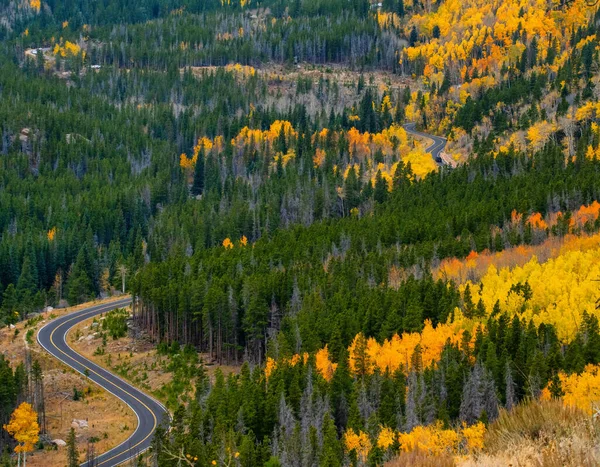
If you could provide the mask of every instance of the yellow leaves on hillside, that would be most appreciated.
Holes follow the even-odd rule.
[[[264,370],[265,378],[268,381],[270,377],[274,371],[277,367],[277,364],[275,360],[271,357],[267,357],[267,358]]]
[[[378,10],[375,14],[375,17],[377,21],[378,25],[380,29],[387,29],[391,27],[398,27],[400,24],[400,17],[395,13]]]
[[[393,175],[395,172],[398,164],[397,162],[393,164],[389,170],[384,163],[379,163],[375,168],[370,171],[371,176],[370,179],[374,187],[375,185],[378,173],[381,173],[382,178],[386,181],[388,190],[390,193],[393,189]]]
[[[298,354],[295,354],[291,357],[282,359],[279,363],[274,359],[271,357],[267,357],[264,372],[267,382],[273,373],[278,367],[280,363],[286,365],[293,367],[302,362],[303,366],[307,364],[309,358],[309,354],[305,351],[302,355]],[[334,365],[337,367],[337,364]]]
[[[395,440],[395,435],[394,430],[388,427],[380,427],[380,432],[377,439],[377,446],[384,451],[390,448],[394,444]]]
[[[192,169],[195,165],[195,160],[188,158],[186,154],[182,153],[180,156],[180,167],[185,170],[189,170]]]
[[[326,157],[326,153],[323,149],[319,148],[317,148],[313,157],[313,161],[315,169],[316,168],[321,168],[323,165],[325,161]]]
[[[57,230],[56,227],[52,227],[47,233],[47,238],[49,242],[51,242],[55,239]]]
[[[542,121],[536,123],[529,128],[527,132],[527,138],[529,142],[529,148],[534,152],[541,150],[548,141],[550,137],[556,130],[556,126],[553,124],[546,121]]]
[[[251,129],[245,126],[236,137],[232,139],[231,144],[240,151],[247,147],[257,149],[269,149],[265,145],[270,148],[277,139],[283,136],[288,143],[293,138],[297,138],[298,134],[290,122],[277,120],[271,124],[270,128],[264,131],[257,129]]]
[[[29,403],[23,402],[12,413],[9,423],[2,427],[19,443],[15,448],[15,453],[25,453],[33,451],[35,443],[37,443],[39,436],[39,426],[37,420],[37,414]]]
[[[412,147],[409,143],[408,136],[403,127],[394,125],[377,133],[361,132],[353,127],[346,134],[349,154],[357,158],[360,162],[366,164],[362,175],[374,184],[378,171],[387,182],[389,191],[393,185],[393,175],[399,162],[374,163],[374,156],[379,153],[388,159],[395,156],[405,162],[410,162],[415,175],[421,177],[438,168],[429,153],[425,153],[420,147]],[[333,133],[322,138],[321,136],[312,139],[320,142],[327,138],[331,138],[336,141],[340,138],[341,134]],[[345,179],[352,166],[359,174],[360,164],[346,167],[343,173]],[[385,97],[381,105],[387,105]]]
[[[585,367],[584,373],[567,375],[561,372],[559,373],[559,377],[564,394],[562,397],[563,403],[568,406],[578,407],[591,416],[600,406],[600,366],[591,364]]]
[[[235,72],[238,76],[246,78],[254,76],[256,74],[256,70],[253,66],[242,65],[238,63],[233,64],[229,64],[225,66],[225,70],[229,72]]]
[[[334,147],[342,140],[346,141],[349,154],[359,159],[359,163],[354,167],[366,180],[371,179],[373,183],[379,170],[391,189],[393,177],[398,161],[403,159],[411,163],[413,171],[417,176],[421,177],[438,168],[430,154],[424,152],[420,145],[412,145],[405,130],[400,126],[392,125],[378,133],[361,132],[354,127],[347,131],[331,131],[325,128],[311,135],[311,140],[315,147],[313,162],[315,168],[323,168],[327,155],[327,148]],[[289,121],[275,120],[267,130],[256,129],[245,126],[230,142],[237,157],[241,157],[248,151],[257,151],[270,158],[270,168],[275,168],[281,159],[283,167],[296,158],[296,153],[292,147],[299,136],[298,132]],[[184,153],[179,156],[179,166],[188,172],[188,178],[192,176],[192,171],[201,152],[219,154],[224,151],[224,141],[222,136],[218,136],[213,139],[203,136],[198,139],[191,157]],[[382,99],[381,105],[386,108],[392,106],[388,96]],[[277,150],[280,144],[287,147],[286,153]],[[345,179],[351,166],[345,166],[343,173]],[[385,162],[375,162],[375,155],[384,158]]]
[[[392,373],[400,369],[407,372],[412,368],[413,360],[426,367],[438,361],[446,343],[459,343],[462,337],[462,331],[455,324],[440,324],[434,328],[430,320],[426,320],[422,333],[404,333],[400,336],[396,334],[390,339],[380,344],[373,338],[366,338],[361,332],[356,336],[348,349],[349,353],[348,360],[350,372],[356,375],[367,374],[373,374],[376,369],[383,373],[388,371]],[[327,382],[331,381],[339,364],[332,362],[327,345],[315,353],[315,364],[318,372]],[[277,362],[269,357],[265,370],[267,378],[277,366]],[[283,363],[292,364],[300,360],[300,356],[294,356],[290,359],[284,359]],[[304,354],[303,358],[305,365],[308,359],[308,354]],[[419,357],[416,361],[414,357],[417,350]]]
[[[440,324],[434,328],[430,320],[426,320],[422,333],[404,333],[400,336],[396,334],[390,339],[380,344],[373,338],[366,339],[361,333],[356,336],[348,349],[349,353],[349,367],[352,373],[357,374],[363,373],[371,374],[377,369],[382,373],[388,371],[392,373],[401,368],[406,372],[410,370],[412,366],[413,355],[418,346],[422,365],[426,367],[439,360],[443,348],[448,341],[455,343],[459,342],[463,333],[455,325],[447,324]]]
[[[500,71],[503,66],[515,65],[520,58],[525,45],[522,41],[524,37],[529,42],[534,36],[538,42],[538,58],[544,59],[548,49],[555,39],[561,48],[557,51],[561,57],[575,44],[570,44],[571,32],[587,25],[588,20],[594,11],[586,6],[584,0],[576,0],[564,4],[560,10],[554,9],[550,3],[544,0],[449,0],[441,3],[435,11],[412,15],[409,27],[415,26],[425,40],[404,50],[403,56],[410,61],[415,61],[422,57],[431,70],[440,70],[447,66],[458,68],[466,67],[463,79],[477,69],[478,75],[491,74],[500,79]],[[436,25],[441,33],[439,39],[433,38],[433,31]],[[514,36],[520,37],[514,42]]]
[[[598,290],[597,279],[600,275],[600,235],[594,236],[596,245],[584,251],[570,250],[564,251],[558,256],[540,264],[535,256],[522,266],[517,266],[512,269],[504,268],[499,270],[492,264],[478,285],[471,284],[471,291],[475,304],[481,298],[487,310],[491,311],[498,300],[502,310],[510,314],[523,316],[528,320],[532,319],[535,324],[547,323],[555,325],[560,340],[568,342],[575,336],[584,311],[595,310],[595,302]],[[511,290],[514,284],[523,284],[527,281],[531,288],[533,296],[528,300]]]
[[[406,164],[410,162],[413,173],[419,178],[422,178],[428,174],[439,169],[433,158],[431,154],[426,152],[420,148],[416,148],[408,153],[403,159]]]
[[[54,55],[59,55],[63,58],[75,56],[79,55],[81,51],[81,47],[77,43],[73,43],[67,40],[63,46],[57,43],[54,47],[53,52]]]
[[[437,270],[433,270],[435,279],[448,279],[460,283],[478,280],[485,275],[492,265],[498,270],[505,268],[512,268],[518,265],[521,266],[528,262],[533,256],[555,257],[567,251],[579,250],[584,251],[597,247],[600,236],[577,236],[569,234],[563,238],[551,237],[541,244],[533,246],[522,245],[494,253],[487,250],[475,255],[471,254],[463,260],[456,258],[448,258],[443,260]],[[541,221],[551,227],[556,223],[558,216],[552,215]],[[575,225],[580,225],[586,215],[577,213],[573,217]]]
[[[233,146],[239,148],[237,149],[242,149],[247,146],[253,147],[257,149],[261,146],[264,141],[264,136],[262,131],[258,129],[251,129],[248,127],[244,127],[240,132],[231,142]]]
[[[229,237],[228,237],[223,240],[222,245],[226,250],[231,249],[233,249],[235,245],[234,244]],[[247,236],[243,235],[242,236],[239,241],[239,247],[243,247],[247,246],[248,242]]]
[[[391,111],[392,109],[392,105],[390,97],[387,93],[383,98],[382,101],[380,108],[380,111],[383,113],[387,111]]]
[[[427,426],[417,426],[409,433],[400,433],[398,437],[400,444],[400,449],[405,452],[410,452],[415,450],[419,450],[434,456],[446,454],[456,454],[461,450],[461,446],[470,452],[478,451],[483,448],[486,429],[485,425],[481,421],[470,427],[464,424],[460,430],[456,431],[452,429],[444,429],[441,421],[437,421],[435,424]]]
[[[588,145],[585,156],[588,160],[593,160],[600,159],[600,146],[594,149],[592,145]]]
[[[547,224],[540,213],[532,213],[527,219],[526,223],[532,227],[537,229],[544,230],[548,228]]]
[[[368,455],[371,450],[372,446],[369,436],[365,433],[361,431],[357,433],[351,428],[345,432],[343,439],[346,451],[350,453],[354,451],[355,452],[360,462],[365,463],[367,459]]]
[[[39,12],[41,8],[41,0],[30,0],[29,4],[31,8],[32,9],[37,12]]]
[[[479,422],[471,426],[467,426],[463,422],[462,435],[466,442],[466,448],[471,452],[482,450],[484,446],[484,439],[486,431],[486,427],[484,423]]]
[[[330,382],[337,368],[338,364],[331,361],[327,345],[324,348],[316,352],[315,357],[315,366],[318,373],[328,382]],[[275,369],[281,364],[288,365],[293,367],[301,362],[306,365],[310,356],[305,351],[304,355],[296,354],[289,358],[284,358],[278,362],[272,358],[268,356],[264,370],[266,379],[268,380]]]
[[[498,153],[508,153],[511,146],[517,151],[526,151],[527,147],[527,143],[524,131],[516,131],[511,134],[507,141],[504,142],[504,144],[500,144],[498,149]]]
[[[351,171],[352,171],[358,176],[360,172],[360,168],[359,164],[349,164],[344,171],[343,176],[344,179],[347,179]]]
[[[296,155],[295,151],[293,149],[289,149],[287,153],[283,154],[284,153],[278,152],[276,153],[271,164],[272,169],[276,166],[281,158],[282,166],[286,167],[288,163],[294,159],[295,159]]]
[[[180,159],[180,167],[189,170],[194,168],[201,151],[207,153],[214,149],[215,152],[219,153],[223,151],[224,141],[223,136],[217,136],[212,140],[204,136],[199,138],[196,145],[194,146],[193,151],[192,158],[188,158],[186,154],[181,154]]]
[[[593,34],[582,39],[577,43],[575,48],[579,50],[589,43],[594,42],[592,41],[596,40],[596,36],[597,35]]]
[[[472,79],[469,83],[464,83],[461,87],[461,95],[463,95],[466,101],[466,96],[473,96],[478,95],[484,91],[497,85],[496,80],[493,76],[484,76],[482,77]]]
[[[326,344],[325,347],[320,350],[316,352],[316,369],[326,381],[330,382],[337,368],[338,364],[331,361],[329,355],[328,347]]]
[[[577,109],[575,113],[575,119],[579,122],[585,121],[593,119],[600,117],[600,102],[595,102],[589,101]]]
[[[443,423],[439,420],[434,424],[427,426],[417,426],[409,433],[403,432],[397,433],[389,427],[380,426],[378,435],[375,439],[375,445],[383,451],[390,449],[397,440],[400,446],[400,450],[404,452],[421,451],[431,456],[465,454],[481,451],[484,446],[484,439],[486,432],[486,426],[482,421],[470,426],[464,424],[456,429],[444,428]],[[365,462],[373,446],[368,434],[361,431],[356,432],[350,427],[343,436],[345,450],[349,453],[355,452],[360,462]]]
[[[432,455],[453,454],[457,452],[460,439],[458,433],[451,429],[444,429],[441,421],[437,421],[436,424],[428,426],[417,426],[409,433],[400,433],[398,437],[400,444],[400,449],[405,452],[410,452],[415,450],[419,450]]]
[[[354,127],[349,130],[346,135],[348,143],[348,149],[351,155],[355,156],[361,159],[372,156],[378,151],[380,151],[387,156],[391,155],[402,148],[407,146],[408,138],[406,131],[401,126],[393,125],[388,128],[383,130],[379,133],[372,133],[366,132],[362,133]],[[381,104],[386,105],[385,101]]]
[[[584,225],[588,222],[593,222],[597,220],[600,215],[600,204],[598,201],[594,201],[589,205],[582,205],[579,210],[574,213],[573,218],[576,224],[580,227]]]

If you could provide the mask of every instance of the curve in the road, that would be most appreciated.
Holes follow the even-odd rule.
[[[441,156],[441,153],[444,149],[446,145],[447,141],[445,138],[421,132],[415,129],[416,125],[415,123],[404,124],[404,127],[407,132],[417,136],[419,136],[431,139],[434,142],[424,151],[431,153],[434,160],[440,165],[444,165],[444,162]]]
[[[94,466],[103,467],[114,467],[138,455],[150,447],[153,433],[160,423],[169,423],[169,414],[167,410],[162,404],[131,385],[122,379],[80,355],[68,346],[66,337],[70,329],[77,324],[96,315],[129,305],[132,299],[128,298],[106,304],[93,306],[53,319],[39,330],[37,337],[38,343],[50,354],[68,366],[82,374],[128,405],[136,415],[138,422],[137,428],[131,436],[121,444],[97,457],[94,462]],[[86,462],[82,466],[91,467]]]

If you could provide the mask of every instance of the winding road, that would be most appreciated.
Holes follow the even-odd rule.
[[[436,136],[418,131],[415,129],[416,125],[415,123],[410,123],[404,125],[405,130],[409,133],[414,135],[419,136],[433,140],[433,144],[426,148],[425,151],[431,153],[433,158],[438,164],[443,165],[448,165],[446,161],[442,158],[441,153],[444,149],[446,145],[447,140],[442,137]]]
[[[136,415],[138,420],[137,428],[131,436],[121,444],[96,458],[93,465],[100,467],[114,467],[141,453],[150,447],[154,431],[159,424],[169,422],[169,413],[163,405],[134,387],[122,379],[80,355],[68,346],[66,339],[67,334],[72,327],[83,321],[95,316],[131,304],[131,297],[122,300],[100,305],[93,306],[53,319],[40,329],[37,336],[38,343],[50,354],[68,366],[84,375],[128,405]],[[87,462],[81,466],[90,467]]]

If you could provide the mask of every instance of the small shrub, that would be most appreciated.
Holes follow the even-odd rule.
[[[115,340],[126,336],[128,328],[127,324],[127,320],[129,316],[128,312],[124,309],[117,309],[108,313],[103,321],[102,325],[102,329],[105,331]]]

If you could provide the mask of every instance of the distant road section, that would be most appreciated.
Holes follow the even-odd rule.
[[[40,329],[37,336],[38,343],[49,353],[68,366],[81,373],[128,405],[134,412],[138,419],[138,426],[132,435],[120,445],[97,457],[93,465],[100,467],[115,467],[136,456],[150,447],[154,431],[160,423],[169,423],[169,415],[167,409],[159,402],[145,394],[115,375],[85,358],[69,347],[66,341],[66,335],[71,328],[81,322],[102,313],[127,306],[131,303],[131,297],[111,303],[89,307],[60,317],[52,320]],[[84,467],[90,467],[85,462]]]
[[[408,133],[430,139],[434,142],[424,151],[432,154],[432,156],[437,164],[451,167],[455,166],[454,162],[443,152],[447,142],[445,138],[421,132],[415,129],[416,125],[415,123],[404,124],[404,128]]]

